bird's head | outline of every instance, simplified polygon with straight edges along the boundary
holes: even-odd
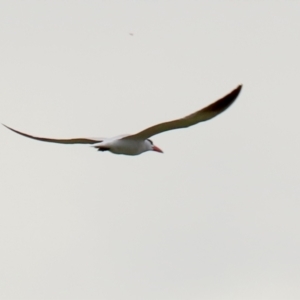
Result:
[[[163,153],[163,151],[159,148],[153,144],[152,140],[148,139],[146,141],[148,150],[151,151],[160,152],[158,153]]]

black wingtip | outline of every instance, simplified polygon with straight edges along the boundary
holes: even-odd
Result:
[[[239,95],[242,88],[242,85],[239,85],[238,87],[233,90],[228,94],[214,103],[205,108],[205,110],[212,112],[212,111],[221,113],[223,111],[227,109],[236,99]]]
[[[12,128],[2,123],[1,123],[3,126],[12,131],[18,134],[25,136],[27,136],[27,135]]]
[[[3,126],[10,130],[15,132],[15,130],[6,125],[2,123],[1,122],[2,126]]]
[[[236,98],[238,96],[242,89],[243,85],[241,84],[236,87],[238,88],[236,88],[230,93],[226,96],[224,97],[231,96]]]
[[[239,94],[243,86],[241,83],[240,85],[237,85],[239,86],[235,89]]]

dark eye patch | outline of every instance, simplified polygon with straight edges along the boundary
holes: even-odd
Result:
[[[152,140],[148,139],[147,140],[152,144],[153,146],[153,144]]]

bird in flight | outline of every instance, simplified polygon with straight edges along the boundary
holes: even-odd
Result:
[[[150,127],[132,135],[123,135],[111,138],[82,138],[58,139],[39,137],[34,136],[18,131],[3,124],[7,128],[20,135],[40,141],[64,144],[89,144],[100,151],[109,151],[115,154],[134,155],[138,155],[147,151],[154,151],[162,153],[164,152],[154,144],[149,138],[160,133],[171,130],[185,128],[204,121],[210,120],[224,111],[236,100],[243,86],[239,85],[238,87],[222,98],[206,107],[191,114],[185,117],[171,121],[161,123]]]

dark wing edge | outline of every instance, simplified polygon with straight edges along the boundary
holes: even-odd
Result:
[[[39,137],[33,136],[16,130],[4,124],[2,124],[3,126],[12,131],[16,133],[25,137],[40,141],[47,142],[63,144],[92,144],[97,143],[103,141],[101,140],[92,139],[86,138],[81,138],[63,139],[56,139]]]
[[[223,112],[232,105],[238,96],[242,88],[242,85],[239,85],[238,87],[222,98],[202,109],[183,118],[171,121],[158,124],[148,128],[136,134],[125,137],[124,139],[138,139],[138,140],[142,139],[144,140],[150,137],[166,131],[177,129],[184,128],[194,125],[200,122],[206,121],[211,119]]]

